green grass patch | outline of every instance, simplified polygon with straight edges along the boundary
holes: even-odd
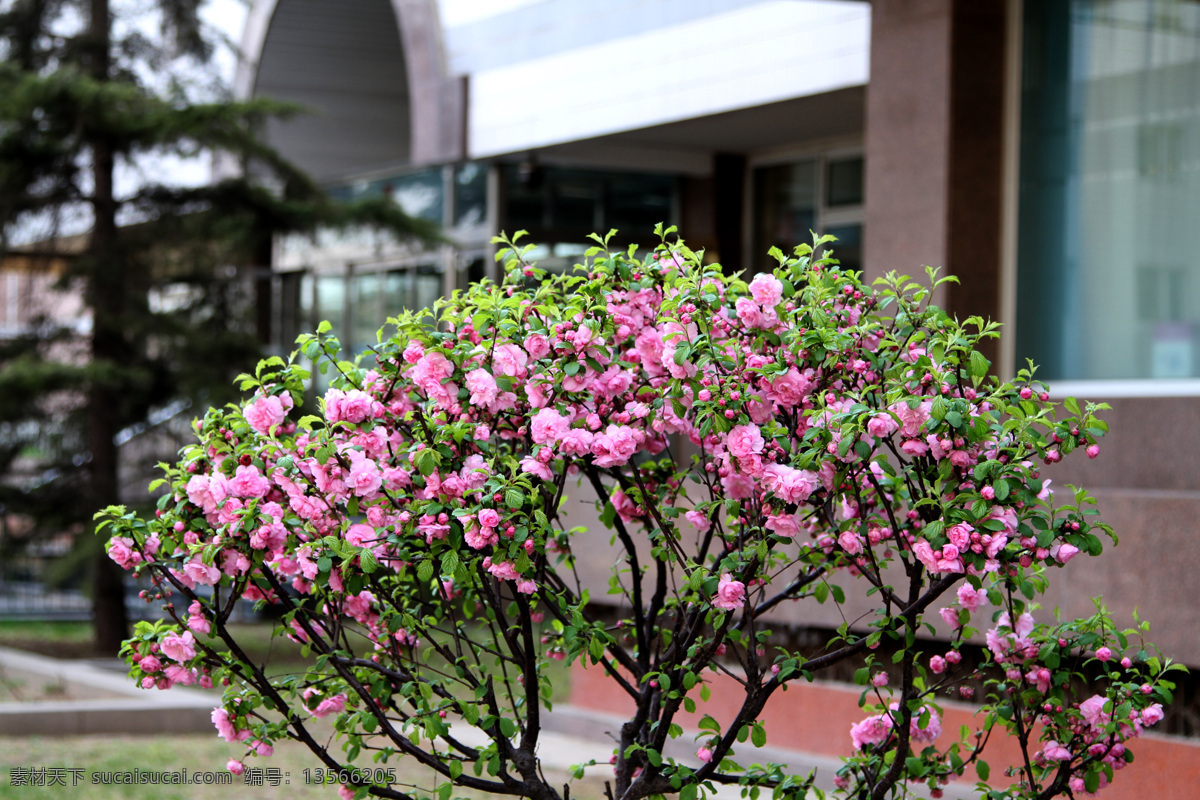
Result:
[[[210,772],[226,776],[225,764],[230,758],[241,757],[243,748],[227,743],[211,734],[130,736],[87,736],[56,738],[26,737],[0,737],[0,800],[56,800],[73,797],[91,800],[316,800],[334,800],[337,796],[337,784],[316,784],[317,759],[304,745],[290,741],[277,743],[272,758],[246,758],[247,767],[278,770],[279,785],[273,787],[267,774],[262,772],[263,785],[248,785],[245,775],[232,777],[232,782],[216,785],[115,784],[118,774],[148,772],[181,774],[186,769],[189,780],[206,779]],[[363,763],[361,769],[392,768],[397,772],[395,788],[427,798],[434,784],[430,772],[409,759],[399,759],[386,764]],[[573,784],[572,797],[601,798],[604,784],[598,775]],[[546,769],[547,777],[559,786],[569,780],[564,772]],[[489,795],[459,789],[453,796],[481,800]],[[46,782],[51,775],[62,776],[63,785],[28,785],[34,781]],[[341,755],[337,744],[333,755]],[[71,787],[77,775],[78,785]]]

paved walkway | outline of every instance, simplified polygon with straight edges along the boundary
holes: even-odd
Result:
[[[126,677],[124,664],[115,660],[59,660],[0,647],[0,672],[9,676],[37,676],[39,680],[62,686],[66,696],[93,698],[20,703],[0,703],[0,736],[62,736],[66,735],[215,733],[209,716],[217,700],[214,694],[178,686],[168,691],[141,690]],[[592,773],[598,776],[607,768],[623,718],[560,704],[543,717],[543,732],[539,740],[538,756],[547,767],[563,770],[594,760],[598,765]],[[817,768],[817,786],[830,791],[839,761],[833,758],[768,747],[756,748],[746,745],[738,747],[737,757],[742,764],[774,762],[788,765],[793,772],[802,774]],[[666,754],[696,766],[695,743],[687,734],[668,744]],[[477,729],[457,725],[454,734],[469,744],[484,744],[486,737]],[[969,786],[951,786],[945,791],[946,798],[967,798],[973,796]],[[730,800],[740,797],[738,787],[720,787],[716,800]]]

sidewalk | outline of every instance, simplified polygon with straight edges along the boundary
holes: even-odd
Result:
[[[64,695],[73,699],[31,702],[0,703],[0,736],[59,736],[117,734],[145,735],[199,733],[216,735],[209,715],[219,699],[213,694],[178,686],[166,692],[140,690],[129,679],[116,661],[58,660],[0,647],[0,674],[10,678],[25,676],[61,686]],[[543,714],[543,730],[539,738],[538,756],[545,766],[563,771],[593,760],[597,766],[588,772],[599,777],[606,776],[624,718],[590,709],[558,704],[552,713]],[[788,765],[794,773],[805,774],[816,767],[818,788],[831,790],[839,759],[772,747],[757,748],[739,744],[735,755],[741,764],[774,762]],[[687,734],[667,745],[666,754],[696,767],[695,745]],[[456,724],[454,734],[468,744],[484,745],[487,737],[476,729]],[[946,787],[946,798],[966,798],[973,795],[965,785]],[[719,800],[740,798],[739,787],[721,787],[715,796]]]

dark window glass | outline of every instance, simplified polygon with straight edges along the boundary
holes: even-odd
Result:
[[[863,178],[864,162],[861,157],[828,161],[826,175],[826,205],[830,207],[855,206],[863,204]]]
[[[487,166],[475,163],[468,163],[456,167],[454,173],[454,226],[470,227],[482,225],[486,222],[487,190]]]
[[[777,263],[766,254],[772,246],[778,247],[786,254],[790,254],[797,244],[812,241],[812,231],[816,224],[816,186],[817,170],[815,161],[802,161],[756,169],[753,179],[755,227],[754,254],[755,263],[772,267]]]

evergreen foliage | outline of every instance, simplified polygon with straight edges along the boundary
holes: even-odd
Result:
[[[271,100],[231,101],[218,87],[212,62],[214,40],[198,15],[201,0],[161,0],[136,6],[102,0],[15,0],[0,12],[0,256],[6,269],[53,277],[60,291],[82,297],[87,322],[25,308],[21,335],[0,345],[0,500],[7,513],[24,512],[50,532],[89,524],[92,510],[117,501],[120,484],[114,434],[145,419],[151,409],[183,396],[220,404],[230,376],[246,368],[257,355],[251,267],[266,265],[273,233],[362,224],[384,228],[400,236],[436,237],[436,231],[385,202],[336,205],[304,174],[264,144],[257,134],[268,117],[299,113],[300,109]],[[93,587],[99,649],[115,653],[126,632],[120,577],[101,556]],[[161,170],[165,159],[220,153],[237,161],[241,174],[198,186],[175,186]]]

